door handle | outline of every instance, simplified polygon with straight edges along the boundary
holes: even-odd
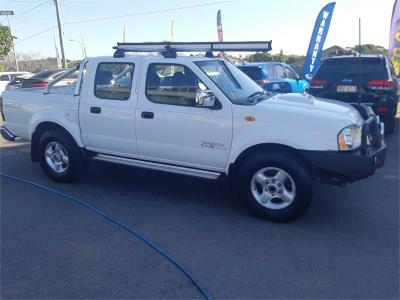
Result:
[[[154,113],[152,112],[144,111],[141,113],[141,117],[145,119],[154,119]]]
[[[90,107],[90,113],[99,114],[101,113],[101,108],[99,107]]]

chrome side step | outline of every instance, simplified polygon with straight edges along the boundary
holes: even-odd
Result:
[[[91,159],[109,162],[138,167],[149,169],[162,171],[174,173],[179,174],[192,176],[210,179],[217,179],[221,174],[217,172],[196,169],[185,167],[171,165],[139,160],[128,158],[119,157],[115,156],[102,154],[101,153]]]
[[[16,136],[11,133],[8,129],[3,126],[0,126],[0,130],[1,136],[5,139],[9,141],[15,141]]]

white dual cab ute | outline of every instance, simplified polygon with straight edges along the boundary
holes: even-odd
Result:
[[[308,207],[313,196],[313,178],[318,177],[332,183],[343,184],[368,177],[384,164],[386,148],[383,139],[383,126],[371,110],[361,105],[358,109],[344,103],[316,98],[307,94],[268,94],[231,63],[212,57],[212,51],[270,51],[271,42],[226,42],[222,43],[120,43],[113,57],[90,58],[82,61],[78,69],[70,71],[44,88],[21,89],[17,91],[5,91],[3,95],[5,119],[1,132],[4,138],[12,141],[17,136],[31,141],[31,156],[33,161],[39,161],[45,173],[52,179],[65,182],[75,180],[82,170],[83,162],[88,159],[97,160],[212,179],[230,176],[243,201],[258,215],[272,221],[289,221],[301,215]],[[177,56],[176,52],[206,51],[206,56]],[[125,52],[142,52],[141,56],[125,56]],[[162,55],[143,55],[144,52],[158,52]],[[68,77],[77,78],[73,85]]]

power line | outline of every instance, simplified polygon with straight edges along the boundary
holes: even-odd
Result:
[[[219,1],[204,3],[197,4],[193,5],[178,7],[166,9],[162,9],[150,11],[136,13],[132,13],[123,15],[114,16],[98,18],[82,20],[78,21],[68,22],[62,23],[62,25],[69,25],[83,23],[94,22],[113,19],[126,17],[133,16],[153,14],[167,12],[187,9],[192,8],[209,6],[234,2],[238,1],[240,0],[226,0],[224,1]],[[45,29],[44,30],[30,36],[19,39],[16,43],[20,43],[45,33],[57,27],[53,26]]]
[[[126,17],[133,16],[152,14],[159,13],[174,11],[187,9],[192,8],[208,6],[219,4],[223,4],[237,1],[239,0],[226,0],[224,1],[220,1],[205,3],[179,7],[167,9],[163,9],[150,11],[135,13],[133,13],[122,15],[113,16],[97,18],[75,21],[64,23],[66,25],[76,24],[83,23],[100,21]]]
[[[16,42],[17,43],[15,44],[20,43],[27,40],[42,34],[54,29],[55,28],[57,27],[53,26],[48,28],[42,31],[30,36],[20,39]]]
[[[47,4],[48,0],[46,0],[33,7],[21,13],[16,15],[13,19],[15,20],[15,19],[20,17],[40,7],[46,4]]]

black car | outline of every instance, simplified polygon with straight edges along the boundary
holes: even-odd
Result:
[[[378,55],[365,55],[360,57],[350,56],[342,56],[330,58],[324,61],[317,71],[310,84],[309,93],[315,96],[320,97],[334,99],[353,104],[357,107],[359,103],[371,106],[375,113],[380,116],[381,120],[385,123],[385,128],[387,133],[392,133],[394,129],[395,119],[400,92],[398,79],[396,78],[393,67],[386,57]]]
[[[21,88],[45,87],[49,84],[48,83],[60,77],[67,69],[54,69],[52,70],[45,70],[35,74],[27,79],[24,79],[22,83]]]

